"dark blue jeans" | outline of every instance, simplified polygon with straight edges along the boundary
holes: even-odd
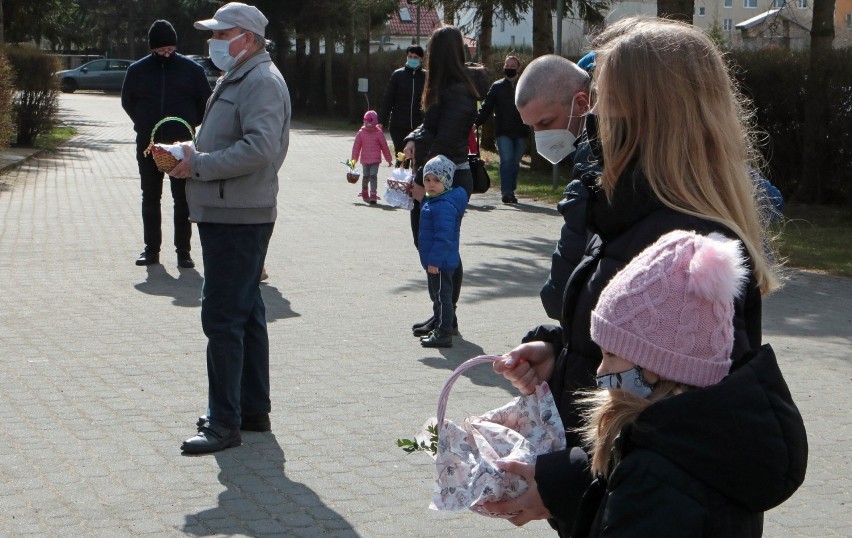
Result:
[[[517,187],[517,179],[520,167],[520,162],[526,149],[527,138],[514,138],[507,136],[498,136],[495,140],[500,160],[499,168],[501,187],[501,194],[504,196],[513,195]]]
[[[201,316],[203,330],[208,339],[207,364],[209,389],[207,414],[211,422],[233,429],[240,428],[241,413],[267,413],[271,410],[269,375],[269,345],[264,306],[259,287],[260,278],[274,224],[239,225],[210,223],[197,223],[204,265],[204,279],[202,291]]]

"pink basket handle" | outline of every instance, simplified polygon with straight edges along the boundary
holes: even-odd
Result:
[[[487,355],[481,355],[468,360],[457,367],[445,383],[440,394],[437,413],[437,425],[439,433],[442,430],[449,393],[454,383],[461,374],[473,366],[484,363],[492,363],[505,358],[501,356]]]

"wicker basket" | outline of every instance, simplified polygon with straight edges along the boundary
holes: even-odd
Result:
[[[347,181],[352,184],[354,184],[358,182],[360,178],[360,174],[356,172],[347,172],[346,177]]]
[[[168,172],[174,169],[180,161],[167,150],[155,145],[154,139],[157,129],[163,124],[168,121],[176,121],[182,123],[189,131],[193,142],[195,142],[195,130],[186,121],[178,117],[165,117],[156,124],[152,130],[148,147],[143,152],[143,156],[151,154],[159,171],[164,172]]]

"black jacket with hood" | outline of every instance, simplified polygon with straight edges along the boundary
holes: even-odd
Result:
[[[586,491],[572,536],[576,538],[595,537],[758,537],[762,535],[763,513],[787,500],[803,482],[807,465],[808,445],[803,421],[780,371],[771,346],[765,345],[733,365],[732,373],[718,384],[660,400],[641,413],[636,422],[623,430],[613,450],[620,461],[607,479],[599,478]]]

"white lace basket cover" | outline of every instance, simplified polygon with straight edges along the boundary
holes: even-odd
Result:
[[[413,178],[412,173],[401,166],[394,169],[392,173],[391,178],[387,179],[387,188],[384,196],[385,202],[394,207],[409,210],[413,209],[413,200],[407,191]]]
[[[488,363],[503,359],[497,356],[478,356],[465,362],[454,371],[443,387],[438,404],[437,425],[441,423],[436,461],[436,480],[430,509],[451,511],[467,509],[492,517],[511,517],[516,514],[490,514],[482,508],[482,503],[509,500],[522,495],[528,488],[526,480],[516,474],[503,472],[496,467],[495,462],[500,459],[534,463],[538,455],[564,449],[566,445],[564,428],[548,384],[543,381],[532,395],[517,397],[504,406],[481,415],[468,417],[461,426],[444,419],[448,396],[453,383],[465,370],[477,364]]]

